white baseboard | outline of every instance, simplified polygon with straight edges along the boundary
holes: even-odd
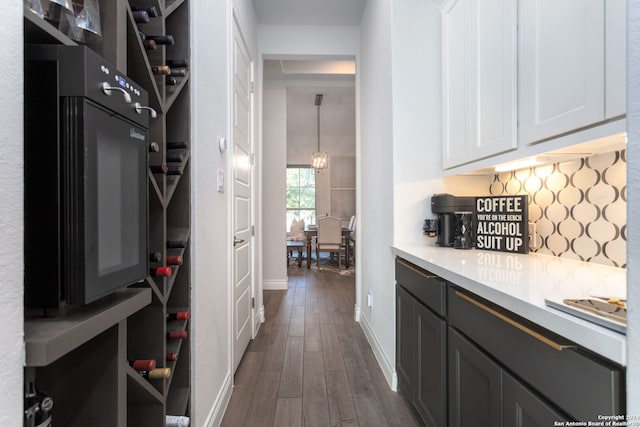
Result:
[[[288,281],[289,280],[286,279],[282,280],[263,280],[263,284],[262,286],[263,290],[287,290],[288,288]]]
[[[261,324],[265,322],[264,306],[262,306],[257,310],[256,310],[254,315],[253,324],[254,328],[253,331],[254,332],[252,338],[256,337],[259,331]]]
[[[359,322],[372,349],[375,356],[390,387],[393,391],[397,391],[397,386],[398,382],[397,375],[395,368],[382,348],[380,343],[368,322],[366,316],[361,316],[358,309],[356,312],[359,318]]]
[[[214,404],[208,415],[204,425],[208,427],[213,427],[220,426],[226,410],[230,401],[233,388],[233,375],[228,374],[219,393],[214,402]]]
[[[361,312],[360,307],[357,305],[355,305],[354,308],[354,319],[356,322],[360,322]]]

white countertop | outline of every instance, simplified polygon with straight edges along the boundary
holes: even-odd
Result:
[[[626,339],[625,335],[546,306],[545,299],[582,298],[592,295],[626,298],[626,270],[618,268],[557,257],[532,253],[526,255],[470,249],[464,250],[432,246],[421,243],[399,243],[392,246],[395,254],[475,294],[509,310],[620,365],[626,366]]]

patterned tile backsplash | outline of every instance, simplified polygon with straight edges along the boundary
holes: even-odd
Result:
[[[626,176],[626,150],[599,154],[573,161],[496,174],[490,188],[490,195],[506,195],[529,194],[529,221],[536,224],[537,247],[530,250],[534,252],[626,268],[626,243],[627,239],[626,220],[627,197]]]

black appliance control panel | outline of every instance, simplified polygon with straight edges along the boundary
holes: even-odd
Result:
[[[85,97],[133,121],[144,128],[149,128],[149,119],[152,111],[149,107],[148,93],[136,83],[103,58],[86,46],[38,45],[26,45],[25,54],[27,63],[33,66],[37,66],[44,73],[57,73],[57,78],[52,80],[58,82],[57,91],[59,97]]]

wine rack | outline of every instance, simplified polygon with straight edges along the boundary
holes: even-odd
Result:
[[[125,290],[108,307],[85,311],[80,331],[66,319],[43,326],[36,322],[25,322],[27,361],[27,369],[35,369],[36,385],[53,396],[55,408],[66,409],[54,412],[54,424],[69,426],[116,426],[155,427],[165,425],[165,415],[191,415],[191,369],[190,320],[167,320],[167,313],[190,310],[191,301],[190,240],[190,138],[189,25],[189,0],[99,0],[103,37],[87,45],[149,92],[149,105],[157,112],[157,118],[150,120],[149,143],[156,142],[160,150],[149,152],[149,168],[148,187],[149,253],[160,252],[160,262],[149,262],[150,267],[171,267],[171,276],[148,276],[144,282]],[[25,43],[78,44],[26,8],[24,12]],[[171,376],[161,379],[147,379],[128,365],[128,359],[156,359],[158,368],[171,368]],[[165,75],[154,74],[152,67],[167,64],[169,60],[187,61],[175,75],[175,84],[168,84]],[[159,44],[151,51],[145,47],[143,35],[173,35],[174,44]],[[137,23],[132,10],[154,7],[159,13],[146,23]],[[179,340],[167,340],[168,331],[187,331],[187,338]],[[166,258],[172,256],[183,257],[180,265],[167,265]],[[167,148],[167,143],[179,143],[180,149]],[[164,164],[168,169],[166,173],[158,172]],[[43,334],[52,336],[42,343]],[[167,360],[168,353],[174,354],[173,360]]]

